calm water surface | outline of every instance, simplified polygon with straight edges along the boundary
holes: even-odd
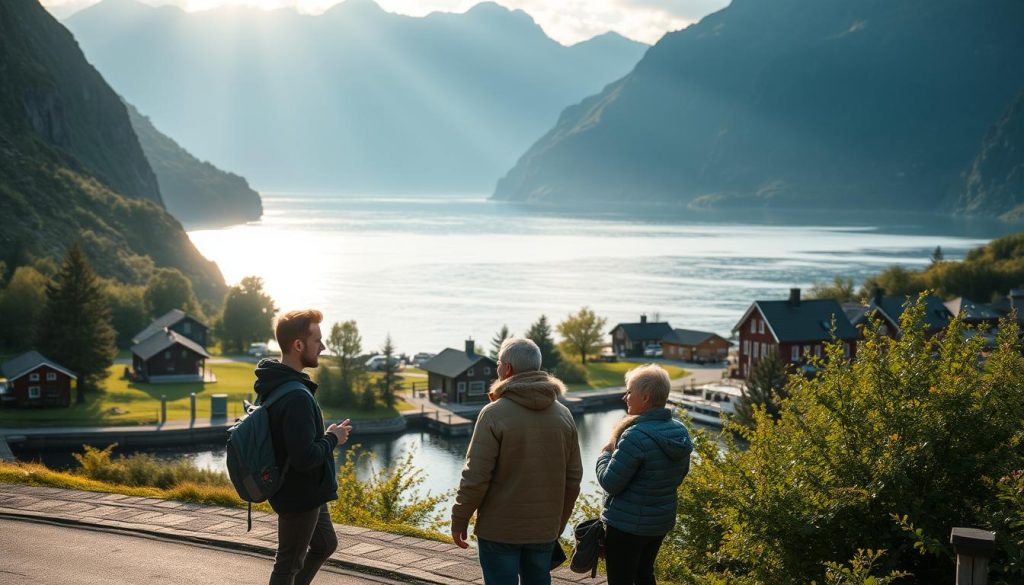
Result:
[[[586,213],[581,217],[550,212],[540,213],[476,197],[358,197],[264,194],[265,217],[259,222],[222,229],[189,232],[194,243],[204,255],[218,263],[230,284],[256,273],[282,309],[312,306],[323,310],[328,323],[356,319],[367,349],[380,347],[389,332],[400,351],[411,353],[461,346],[468,335],[486,345],[503,324],[520,334],[543,313],[556,323],[585,304],[607,318],[610,327],[617,322],[636,321],[642,312],[668,321],[675,327],[715,331],[726,336],[753,299],[785,298],[789,287],[831,281],[836,274],[861,280],[889,265],[924,266],[937,245],[950,260],[1014,228],[1005,224],[890,215],[887,225],[876,225],[881,214],[871,213],[862,222],[849,213],[812,216],[754,214],[742,220],[734,213],[701,214],[683,210],[647,214],[622,212]]]

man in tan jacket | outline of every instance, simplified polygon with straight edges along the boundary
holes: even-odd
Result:
[[[576,426],[570,412],[556,398],[566,390],[561,381],[541,370],[541,354],[537,345],[529,339],[510,338],[503,343],[498,355],[498,380],[492,385],[489,396],[492,402],[480,411],[469,446],[459,488],[452,511],[451,529],[454,543],[466,549],[469,519],[477,512],[475,531],[479,542],[479,558],[486,585],[550,585],[551,556],[557,539],[567,523],[580,489],[582,466]]]

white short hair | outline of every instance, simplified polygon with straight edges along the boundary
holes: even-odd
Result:
[[[655,364],[647,364],[629,370],[625,375],[626,386],[631,391],[650,397],[652,406],[657,407],[664,407],[667,403],[671,386],[671,380],[666,370]]]
[[[498,353],[498,360],[511,366],[516,373],[540,370],[542,362],[542,358],[540,350],[536,343],[527,338],[511,337],[504,340]]]

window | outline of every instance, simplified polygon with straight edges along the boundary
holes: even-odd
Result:
[[[461,381],[457,383],[457,391],[460,395],[466,392],[466,382],[462,381]]]
[[[486,375],[490,375],[491,371],[491,368],[489,367],[484,367],[483,370],[483,375],[488,376]]]
[[[821,345],[815,345],[814,348],[815,356],[820,358],[822,355],[822,349]]]
[[[191,323],[187,321],[186,320],[183,324],[183,332],[188,335],[191,331]]]
[[[483,395],[487,393],[485,383],[482,381],[474,381],[469,384],[469,388],[468,393],[469,396],[478,396]]]
[[[181,357],[183,358],[187,358],[188,356],[188,352],[186,349],[182,349],[181,352]]]
[[[46,380],[49,381],[56,381],[57,377],[56,373],[52,372],[48,372],[50,373],[47,373]]]
[[[467,376],[474,376],[474,368],[471,368],[466,371]]]
[[[40,380],[40,374],[38,373],[31,373],[29,377],[29,381],[36,382]]]
[[[41,394],[41,390],[39,386],[29,386],[28,391],[28,395],[29,399],[36,399],[40,398]]]
[[[760,334],[763,334],[764,332],[764,321],[762,320],[758,322],[758,329]]]
[[[164,359],[169,361],[169,360],[173,359],[171,357],[171,353],[169,350],[164,352]]]
[[[791,346],[791,362],[800,362],[799,350],[799,346]]]
[[[847,343],[844,343],[844,356],[849,359],[851,352],[851,347],[849,342],[845,342]]]
[[[746,339],[743,343],[743,353],[749,355],[750,353],[750,341]]]
[[[759,355],[759,349],[760,345],[756,342],[753,345],[753,357],[758,359]]]
[[[803,355],[805,356],[809,356],[811,352],[811,346],[807,345],[803,346]]]
[[[752,319],[750,325],[750,332],[752,333],[756,333],[756,319]]]

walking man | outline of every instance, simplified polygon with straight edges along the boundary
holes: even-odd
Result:
[[[261,403],[278,391],[286,393],[269,406],[269,420],[276,461],[279,466],[287,466],[280,489],[268,500],[278,516],[278,549],[269,585],[308,585],[324,562],[337,548],[337,539],[326,503],[337,498],[337,473],[334,452],[335,447],[347,441],[351,428],[348,420],[325,427],[322,412],[315,398],[317,386],[302,369],[318,367],[318,356],[325,348],[320,327],[322,313],[316,310],[289,311],[277,320],[275,334],[282,351],[282,360],[264,359],[258,362],[254,387]]]
[[[503,342],[498,354],[497,371],[499,379],[492,385],[489,395],[492,402],[481,410],[470,442],[451,520],[452,537],[456,545],[467,549],[467,531],[471,515],[477,514],[475,533],[478,538],[480,563],[486,585],[550,585],[551,558],[557,539],[567,523],[580,490],[582,466],[575,422],[567,408],[556,400],[566,390],[561,381],[541,370],[541,351],[532,340],[521,338],[509,338]]]

